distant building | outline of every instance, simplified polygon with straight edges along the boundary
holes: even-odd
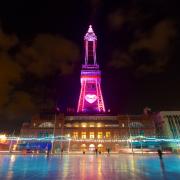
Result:
[[[162,138],[169,139],[173,139],[175,140],[180,138],[180,111],[161,111],[157,113],[156,113],[152,116],[155,122],[157,135],[158,136]],[[180,148],[180,144],[177,142],[172,140],[172,141],[166,144],[166,145],[164,146],[169,147],[175,150]]]

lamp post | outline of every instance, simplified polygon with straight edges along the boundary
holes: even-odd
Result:
[[[51,154],[53,154],[54,147],[54,143],[55,133],[56,119],[56,110],[55,112],[55,116],[54,123],[53,134],[52,145],[51,150]]]
[[[132,142],[131,132],[130,127],[130,122],[129,115],[127,115],[128,123],[128,127],[130,139],[131,145],[132,154],[134,154],[134,152]]]
[[[12,145],[12,139],[14,135],[15,131],[15,129],[12,134],[12,136],[10,142],[9,149],[9,153],[11,153]]]
[[[55,135],[56,125],[57,117],[56,112],[59,112],[60,110],[58,106],[57,107],[57,103],[56,102],[55,115],[54,122],[53,135],[52,145],[51,150],[51,154],[53,154],[54,147]]]
[[[68,134],[68,155],[70,151],[70,145],[71,141],[70,134]]]
[[[142,129],[141,132],[139,126],[138,129],[140,138],[141,146],[141,151],[143,155],[143,151],[142,138],[142,133],[141,135]]]

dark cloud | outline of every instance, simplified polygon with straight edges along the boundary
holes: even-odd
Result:
[[[113,52],[112,59],[109,64],[109,65],[113,67],[120,68],[129,67],[133,65],[133,62],[131,58],[127,53],[121,52],[117,50]]]
[[[150,73],[158,73],[162,72],[166,70],[171,60],[171,52],[173,44],[174,43],[172,43],[177,34],[176,31],[176,27],[172,20],[162,20],[155,25],[150,32],[148,32],[142,35],[133,42],[130,47],[130,53],[133,53],[137,51],[144,50],[150,52],[153,57],[152,61],[150,62],[145,62],[139,65],[136,69],[137,73],[145,73],[143,74]]]
[[[172,39],[176,36],[176,29],[175,25],[172,20],[163,20],[159,22],[152,28],[152,30],[146,33],[140,34],[138,36],[135,40],[131,45],[130,47],[130,51],[134,51],[138,50],[145,49],[149,50],[155,53],[159,53],[163,52],[164,53],[166,51],[170,44]]]
[[[124,25],[128,24],[131,27],[137,27],[143,21],[148,17],[146,15],[141,13],[139,7],[134,8],[134,6],[126,8],[125,7],[121,8],[119,8],[109,13],[109,15],[107,17],[108,26],[111,31],[117,31],[124,27]]]
[[[16,36],[12,35],[8,35],[6,34],[0,29],[0,70],[0,115],[3,111],[3,107],[7,104],[9,100],[8,98],[10,94],[14,87],[15,83],[17,83],[21,81],[21,74],[22,70],[21,68],[8,53],[7,51],[12,47],[17,44],[18,40]]]
[[[108,23],[111,29],[114,30],[119,30],[126,21],[125,17],[120,10],[113,12],[108,15]]]
[[[1,28],[0,26],[0,51],[4,50],[8,50],[9,49],[18,43],[18,38],[14,35],[9,35],[5,34]]]
[[[37,111],[38,109],[35,103],[33,98],[32,98],[31,94],[27,93],[23,91],[15,91],[11,97],[11,101],[8,104],[6,108],[6,112],[12,117],[10,118],[16,118],[28,115],[28,114],[31,115]]]
[[[161,57],[159,56],[153,59],[155,60],[152,63],[142,64],[137,67],[136,71],[136,75],[140,76],[151,73],[152,74],[153,72],[153,74],[164,72],[166,70],[169,60],[168,58],[164,56],[165,57]]]
[[[21,49],[20,53],[17,54],[17,60],[25,67],[27,71],[34,74],[39,77],[42,77],[50,74],[53,72],[58,70],[60,73],[64,74],[68,74],[72,72],[73,68],[77,61],[79,57],[79,50],[75,43],[72,42],[62,37],[50,35],[51,34],[42,34],[44,35],[39,35],[33,40],[31,45],[25,46]]]
[[[102,3],[102,0],[91,0],[89,1],[91,9],[90,19],[90,23],[94,22],[94,20],[95,22],[98,14],[98,9],[99,11]]]
[[[29,42],[20,42],[16,36],[5,33],[1,30],[0,33],[0,97],[0,119],[14,120],[31,117],[34,113],[39,111],[43,105],[43,99],[46,99],[46,103],[48,104],[48,107],[53,107],[53,100],[49,93],[50,90],[51,92],[53,87],[48,84],[49,83],[47,79],[51,79],[55,73],[64,76],[69,74],[73,72],[74,67],[79,59],[79,49],[77,45],[71,41],[61,36],[57,36],[49,34],[39,34],[33,39]],[[43,90],[42,89],[42,83],[38,83],[40,79],[44,83]],[[15,48],[14,53],[10,53],[13,48]],[[48,91],[46,93],[42,94],[42,91]]]
[[[101,4],[101,0],[90,0],[90,4],[91,4],[93,10],[95,11],[100,4]]]
[[[127,44],[127,48],[122,50],[120,47],[119,50],[116,46],[112,52],[110,65],[115,68],[127,68],[133,66],[137,75],[143,75],[151,73],[158,73],[162,72],[166,70],[171,60],[171,54],[173,43],[177,34],[177,29],[176,24],[173,20],[164,18],[152,24],[149,28],[145,28],[141,25],[147,21],[151,21],[151,16],[141,12],[137,10],[138,9],[124,12],[119,9],[109,14],[108,18],[109,26],[111,31],[115,31],[116,36],[119,37],[118,33],[123,32],[128,30],[130,38],[132,37]]]

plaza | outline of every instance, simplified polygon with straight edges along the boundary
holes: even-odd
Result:
[[[94,155],[86,155],[80,154],[78,155],[55,155],[51,156],[41,155],[0,155],[0,179],[7,180],[5,179],[10,179],[14,180],[19,179],[31,179],[35,180],[46,179],[76,179],[101,180],[108,179],[106,180],[133,179],[174,179],[180,179],[180,155],[164,155],[162,160],[159,159],[158,155],[128,155],[114,154],[106,155],[108,154]]]

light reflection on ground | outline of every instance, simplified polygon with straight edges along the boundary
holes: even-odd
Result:
[[[76,179],[101,180],[108,179],[106,180],[115,179],[154,179],[180,179],[180,156],[172,155],[167,155],[163,157],[163,160],[159,160],[159,158],[155,155],[142,156],[140,155],[110,155],[110,156],[101,154],[97,156],[93,155],[77,155],[51,156],[47,157],[42,155],[36,156],[28,155],[24,156],[18,155],[0,155],[0,179],[30,179],[34,180],[47,179]]]

